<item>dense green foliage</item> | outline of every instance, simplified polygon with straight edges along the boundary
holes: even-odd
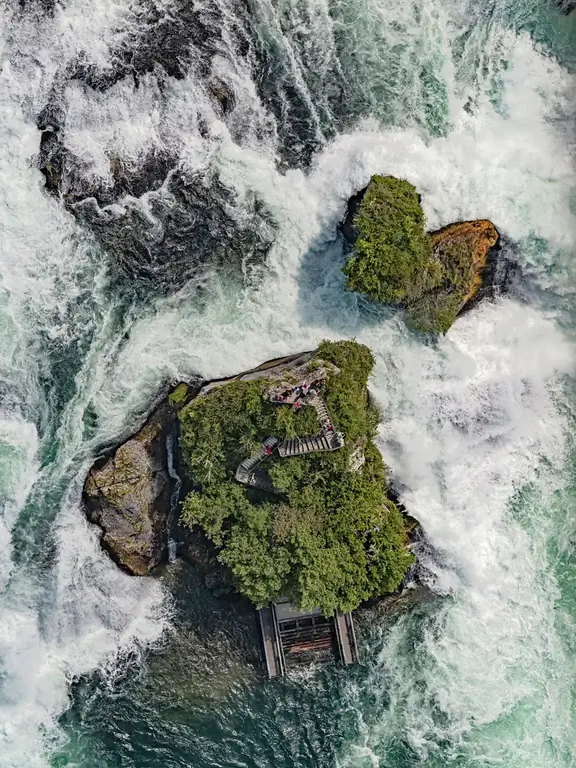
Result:
[[[447,332],[455,320],[462,306],[462,293],[451,292],[440,289],[428,291],[407,306],[407,317],[408,325],[418,331],[435,333],[439,334]]]
[[[479,230],[463,225],[462,230],[457,236],[443,239],[425,233],[425,220],[416,189],[406,181],[391,177],[373,176],[354,219],[354,226],[358,234],[353,254],[344,267],[349,289],[363,293],[370,299],[405,306],[410,326],[425,332],[445,333],[455,320],[475,280],[474,254]]]
[[[359,235],[355,245],[355,251],[344,267],[350,289],[366,294],[371,299],[388,303],[404,303],[438,282],[437,264],[433,261],[429,242],[425,232],[425,219],[416,190],[409,182],[392,177],[373,176],[354,220],[354,225]]]
[[[386,472],[381,456],[372,441],[379,415],[368,403],[367,382],[374,360],[368,348],[353,342],[322,342],[317,358],[337,365],[341,373],[330,376],[324,396],[336,427],[344,433],[347,445],[339,451],[282,459],[276,456],[263,462],[279,494],[266,494],[235,482],[234,473],[240,460],[257,451],[263,439],[271,435],[281,437],[312,435],[319,430],[314,409],[305,406],[297,413],[289,406],[270,405],[263,397],[269,381],[231,382],[188,404],[180,413],[183,453],[198,490],[190,492],[183,505],[182,522],[189,526],[200,525],[219,550],[219,559],[230,568],[236,587],[259,606],[284,595],[303,608],[320,607],[329,615],[337,608],[350,611],[365,599],[396,589],[413,558],[406,546],[406,533],[402,516],[386,495]],[[350,455],[360,439],[364,443],[365,463],[359,472],[348,472]]]

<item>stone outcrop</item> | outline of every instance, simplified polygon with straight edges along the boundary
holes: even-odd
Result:
[[[497,269],[496,258],[499,234],[492,222],[484,219],[458,222],[433,232],[425,232],[425,220],[417,190],[405,180],[375,175],[366,187],[350,199],[346,217],[340,226],[343,237],[352,248],[351,256],[343,268],[349,289],[363,293],[367,298],[405,309],[408,322],[413,327],[424,332],[445,333],[460,313],[484,295],[492,293],[493,284],[501,270]]]
[[[269,361],[254,369],[229,378],[203,382],[199,380],[191,384],[181,383],[172,389],[139,431],[112,451],[97,459],[89,472],[84,484],[83,499],[88,519],[101,528],[101,544],[116,563],[132,575],[146,575],[156,566],[167,560],[167,542],[171,532],[180,541],[179,551],[186,556],[188,547],[186,541],[182,542],[182,530],[178,527],[177,508],[181,484],[179,478],[178,411],[191,399],[234,380],[250,380],[265,377],[282,377],[295,366],[302,365],[312,357],[313,351]],[[168,444],[171,439],[174,452],[172,464],[168,461]],[[181,490],[186,491],[186,482]]]
[[[435,258],[441,261],[453,258],[454,251],[459,250],[463,253],[464,259],[461,267],[462,277],[462,284],[468,289],[461,302],[460,310],[477,295],[484,282],[484,274],[490,252],[498,243],[499,235],[493,224],[488,220],[475,220],[455,223],[429,234],[430,240]]]
[[[433,284],[406,303],[408,322],[420,330],[444,334],[460,314],[483,296],[492,293],[494,279],[497,273],[495,263],[499,234],[490,220],[474,220],[454,223],[428,234],[433,268],[438,273]]]
[[[167,404],[163,403],[150,417],[140,431],[121,445],[112,453],[98,460],[90,471],[84,485],[84,497],[88,518],[102,529],[102,545],[119,565],[133,575],[145,575],[165,558],[171,505],[172,483],[168,468],[167,439],[175,427],[175,415]]]

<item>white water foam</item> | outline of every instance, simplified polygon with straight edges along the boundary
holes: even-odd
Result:
[[[102,346],[110,345],[112,307],[102,296],[105,267],[59,203],[43,194],[41,178],[32,163],[38,148],[38,132],[33,120],[46,99],[46,88],[62,60],[43,49],[34,63],[24,56],[28,31],[36,48],[39,37],[24,27],[22,47],[2,59],[0,99],[3,117],[0,133],[0,228],[2,233],[0,251],[0,379],[2,407],[0,418],[0,767],[5,768],[45,768],[48,752],[58,738],[57,717],[68,707],[70,682],[100,666],[112,670],[126,653],[138,653],[147,643],[156,641],[166,629],[169,610],[160,582],[135,580],[118,571],[101,550],[94,531],[87,523],[79,506],[80,486],[78,481],[67,490],[45,549],[54,551],[47,564],[26,553],[26,542],[20,542],[21,556],[15,557],[12,536],[29,515],[50,514],[48,501],[36,498],[27,504],[32,486],[47,489],[63,480],[72,465],[80,477],[85,471],[82,416],[96,383],[89,366],[103,354]],[[96,331],[86,363],[77,378],[78,389],[56,430],[62,445],[58,465],[39,468],[40,454],[48,448],[44,434],[52,418],[40,380],[49,373],[46,346],[74,343],[94,324]],[[82,29],[94,40],[95,29],[86,24],[86,6],[82,4]],[[76,40],[80,16],[69,18],[72,35]],[[87,297],[96,301],[100,316],[86,314],[93,311]],[[48,37],[55,22],[46,22],[43,30]],[[74,15],[74,4],[67,9]]]
[[[38,475],[36,456],[38,445],[38,438],[35,426],[21,419],[0,414],[0,594],[8,581],[12,570],[12,557],[11,534],[19,513],[32,486]]]
[[[367,735],[367,742],[383,757],[389,744],[391,722],[400,723],[404,738],[420,759],[454,756],[464,748],[469,760],[484,753],[489,764],[507,754],[506,766],[540,766],[550,748],[549,739],[560,736],[558,747],[571,744],[565,740],[573,725],[569,709],[570,685],[551,675],[550,660],[564,670],[568,663],[554,627],[554,606],[558,593],[545,552],[555,524],[544,516],[553,494],[564,482],[560,471],[564,457],[563,421],[556,411],[553,391],[545,384],[559,371],[574,370],[574,352],[555,327],[528,308],[502,301],[461,319],[437,352],[415,357],[406,348],[394,355],[396,385],[377,389],[388,420],[383,436],[385,456],[406,488],[402,499],[423,525],[428,539],[443,555],[442,565],[427,563],[434,573],[433,588],[451,597],[410,652],[397,647],[405,642],[402,623],[383,639],[380,659],[372,674],[372,685],[384,685],[392,701],[384,720]],[[510,727],[484,734],[481,729],[508,717],[517,708],[526,707],[525,717],[536,729],[525,742]],[[519,521],[510,514],[510,502],[528,484],[536,484],[538,507]],[[541,706],[558,712],[556,722],[538,715]],[[550,698],[541,698],[546,687]]]
[[[487,98],[472,115],[464,114],[448,137],[426,142],[414,132],[380,131],[374,125],[338,139],[319,156],[310,178],[297,171],[280,176],[266,157],[250,157],[224,138],[220,158],[222,172],[266,192],[268,202],[283,224],[270,264],[273,271],[259,288],[235,297],[233,288],[217,287],[204,311],[185,300],[158,304],[158,314],[137,323],[115,366],[121,374],[100,390],[98,402],[102,415],[129,406],[130,372],[147,360],[149,382],[195,370],[207,375],[222,375],[298,348],[312,347],[324,336],[352,335],[371,346],[378,359],[372,387],[383,408],[383,453],[404,489],[403,501],[421,522],[431,543],[443,554],[442,566],[432,564],[435,589],[452,597],[421,642],[418,675],[404,647],[408,625],[402,622],[383,641],[382,655],[370,679],[375,691],[384,684],[394,703],[379,725],[366,728],[358,766],[368,756],[374,765],[385,765],[388,740],[403,738],[419,758],[443,761],[464,753],[467,760],[512,766],[569,765],[572,758],[569,682],[554,672],[554,665],[566,671],[569,663],[554,624],[554,604],[558,595],[545,550],[554,525],[543,512],[550,495],[564,483],[561,471],[564,455],[564,422],[555,405],[561,393],[552,383],[559,374],[575,374],[575,355],[553,316],[506,298],[483,306],[460,319],[446,337],[432,347],[407,334],[400,320],[370,319],[358,312],[357,299],[342,292],[340,244],[333,239],[348,196],[366,183],[374,171],[403,175],[419,187],[431,227],[461,218],[491,217],[502,231],[521,243],[534,236],[546,241],[540,264],[543,271],[556,255],[574,249],[576,220],[568,205],[576,178],[567,160],[564,128],[549,121],[566,107],[571,80],[523,37],[508,41],[511,69],[506,73],[503,100],[496,110]],[[535,483],[542,510],[535,507],[521,523],[511,515],[510,504],[529,483]],[[517,709],[519,722],[497,727]]]
[[[546,241],[542,261],[573,247],[575,220],[567,205],[575,183],[561,122],[553,127],[547,119],[566,110],[567,75],[523,38],[503,34],[497,43],[510,59],[502,78],[503,101],[495,107],[487,96],[478,100],[472,113],[463,111],[464,95],[450,94],[452,131],[445,137],[426,141],[415,130],[383,131],[373,122],[338,138],[319,155],[309,176],[297,171],[278,173],[269,148],[237,147],[223,123],[213,122],[208,146],[183,135],[190,84],[186,82],[172,106],[187,162],[198,164],[210,151],[224,179],[241,192],[257,191],[271,208],[280,228],[267,273],[258,288],[213,283],[207,304],[199,308],[189,292],[157,303],[154,313],[135,322],[126,343],[114,338],[109,308],[98,294],[98,328],[58,432],[64,447],[53,477],[60,480],[72,466],[81,478],[92,446],[115,435],[142,411],[162,381],[199,372],[210,377],[232,373],[277,355],[314,346],[322,337],[354,336],[373,347],[378,360],[372,387],[384,408],[383,451],[406,492],[403,497],[445,559],[435,570],[437,589],[454,597],[421,643],[425,695],[417,692],[418,679],[404,654],[406,623],[401,621],[384,640],[382,655],[370,682],[376,692],[385,684],[396,702],[377,725],[366,726],[362,757],[378,766],[388,733],[405,739],[420,757],[434,756],[433,746],[444,738],[487,765],[497,764],[502,746],[509,750],[506,767],[540,768],[551,717],[531,714],[532,740],[485,743],[481,731],[540,690],[549,688],[549,711],[561,716],[567,688],[551,674],[546,658],[562,666],[562,649],[553,624],[554,581],[545,579],[547,522],[535,513],[543,534],[519,524],[509,513],[509,499],[540,472],[543,459],[558,467],[563,452],[563,425],[546,382],[573,370],[573,354],[550,316],[508,300],[485,306],[460,319],[445,339],[431,347],[407,333],[400,319],[378,312],[369,318],[352,295],[343,293],[342,250],[335,231],[347,199],[376,172],[402,174],[420,188],[430,227],[461,218],[488,217],[519,243],[534,235]],[[123,651],[158,638],[167,624],[159,583],[126,578],[103,555],[80,510],[78,479],[65,495],[54,528],[56,561],[48,573],[20,568],[0,598],[0,656],[4,678],[0,702],[0,767],[13,768],[45,766],[44,739],[58,738],[55,721],[67,704],[70,680],[114,661]],[[49,323],[53,334],[64,333],[75,302],[97,273],[93,252],[57,204],[41,195],[39,177],[27,164],[37,147],[38,133],[19,105],[31,98],[31,114],[43,105],[45,85],[10,67],[3,72],[12,82],[2,143],[11,153],[2,159],[4,178],[14,179],[2,204],[2,226],[11,238],[3,253],[2,282],[10,293],[8,315],[24,341],[10,358],[27,376],[29,396],[42,412],[42,394],[37,382],[36,334]],[[127,94],[120,85],[111,97],[117,112],[101,115],[93,130],[82,133],[95,102],[74,89],[68,96],[79,132],[101,174],[111,142],[134,155],[153,136],[152,83],[144,80],[140,97],[131,97],[132,122],[119,109]],[[97,41],[103,62],[121,4],[98,3],[95,28],[79,23],[87,6],[79,1],[59,10],[55,23],[67,31],[55,50],[61,53]],[[91,401],[99,418],[98,434],[90,447],[82,444],[82,414]],[[25,472],[33,481],[35,438],[25,426]],[[55,55],[44,50],[48,81],[56,68]],[[552,735],[566,744],[567,714]],[[442,730],[431,715],[438,707],[449,722]],[[550,473],[541,475],[540,487],[560,482]],[[140,135],[133,124],[149,117]],[[20,509],[28,488],[14,502]],[[438,48],[449,53],[447,37]],[[246,102],[254,97],[246,83]]]
[[[2,630],[0,634],[0,655],[6,673],[0,703],[0,766],[46,766],[46,748],[52,748],[59,741],[54,719],[68,706],[69,686],[73,680],[100,667],[105,674],[115,675],[116,665],[124,666],[128,653],[132,664],[135,656],[149,643],[157,641],[167,627],[168,614],[161,584],[157,581],[133,579],[119,571],[100,549],[95,532],[89,528],[77,503],[66,504],[59,516],[54,533],[58,553],[55,567],[43,575],[52,588],[47,593],[40,578],[33,582],[24,574],[14,577],[10,590],[2,601]]]

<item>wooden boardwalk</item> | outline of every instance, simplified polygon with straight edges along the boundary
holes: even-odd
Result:
[[[268,675],[271,678],[286,676],[290,669],[302,664],[317,662],[328,662],[336,658],[344,665],[352,664],[358,660],[357,648],[352,617],[351,613],[343,614],[337,611],[334,617],[325,617],[318,608],[307,611],[299,611],[287,601],[283,600],[258,611]]]
[[[238,466],[235,475],[236,481],[273,493],[277,493],[267,472],[258,466],[263,461],[270,456],[276,454],[282,458],[286,458],[318,452],[329,452],[337,450],[344,446],[344,438],[341,433],[335,431],[328,409],[321,398],[316,394],[302,402],[315,408],[321,428],[320,432],[313,436],[289,438],[280,442],[279,438],[271,436],[264,440],[260,449],[256,454],[243,460]]]
[[[345,665],[351,664],[357,661],[357,648],[354,627],[351,613],[343,614],[337,610],[334,619],[336,631],[336,635],[341,662]]]

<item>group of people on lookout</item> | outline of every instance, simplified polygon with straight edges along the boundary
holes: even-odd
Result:
[[[318,390],[324,383],[324,379],[316,379],[311,382],[303,382],[288,389],[277,395],[274,399],[275,402],[293,405],[297,411],[302,405],[302,399],[309,396],[313,397],[317,394]]]
[[[309,382],[305,381],[284,390],[277,394],[270,394],[270,401],[279,404],[292,405],[297,412],[300,409],[303,403],[308,402],[310,405],[310,398],[314,398],[318,394],[318,390],[326,384],[324,378],[320,377]],[[334,426],[330,423],[323,423],[322,428],[323,433],[334,433]],[[274,450],[269,444],[265,443],[264,446],[266,453],[271,456]]]

